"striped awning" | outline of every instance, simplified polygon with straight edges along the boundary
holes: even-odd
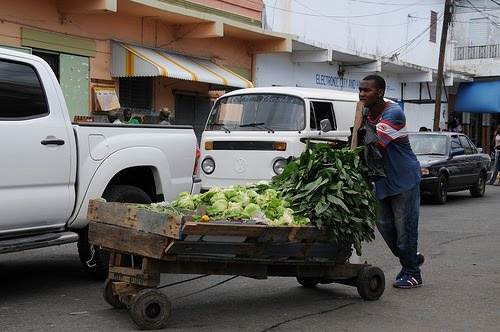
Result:
[[[253,87],[252,82],[222,66],[208,60],[200,59],[166,52],[158,50],[130,45],[121,43],[112,42],[112,77],[150,77],[163,76],[178,79],[203,82],[226,86],[246,88]]]

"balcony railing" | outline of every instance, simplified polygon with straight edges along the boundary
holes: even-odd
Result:
[[[500,44],[495,45],[472,46],[456,47],[454,49],[454,60],[463,60],[476,59],[495,58],[500,57]]]

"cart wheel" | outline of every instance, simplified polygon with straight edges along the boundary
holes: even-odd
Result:
[[[129,313],[133,321],[140,329],[149,330],[160,329],[166,327],[169,318],[171,313],[171,304],[166,295],[155,289],[143,289],[133,296],[129,304]]]
[[[126,308],[126,305],[120,300],[119,296],[115,295],[112,290],[112,284],[113,280],[107,279],[106,280],[104,284],[103,296],[107,303],[117,309],[122,309]]]
[[[299,284],[306,288],[313,288],[321,281],[317,278],[311,277],[297,277],[297,280]]]
[[[358,274],[356,282],[358,293],[363,299],[371,301],[379,299],[383,293],[385,289],[385,276],[383,272],[380,268],[371,266],[367,266],[362,268]]]

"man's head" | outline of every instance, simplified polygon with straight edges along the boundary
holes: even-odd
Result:
[[[170,117],[170,112],[168,108],[166,107],[163,107],[159,113],[159,120],[162,121],[169,121]]]
[[[384,79],[377,75],[369,75],[364,78],[360,83],[359,88],[359,98],[361,102],[363,102],[366,107],[371,107],[382,101],[385,93],[386,84]]]
[[[125,109],[123,112],[123,116],[125,121],[128,122],[131,118],[132,114],[130,110],[131,109]]]
[[[108,119],[109,123],[113,123],[115,121],[119,118],[118,115],[119,114],[115,111],[109,111],[108,115]]]

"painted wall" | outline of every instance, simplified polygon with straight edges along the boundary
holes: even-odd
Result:
[[[110,39],[119,40],[151,47],[156,47],[189,55],[209,58],[220,64],[244,68],[250,70],[252,58],[247,45],[244,41],[226,37],[211,39],[185,39],[176,37],[173,31],[174,27],[167,22],[154,19],[125,15],[121,13],[79,14],[62,15],[58,12],[55,0],[45,0],[41,1],[33,0],[1,0],[0,5],[0,44],[15,46],[21,46],[21,27],[25,26],[53,32],[65,33],[69,35],[90,38],[96,40],[97,54],[90,62],[92,78],[109,80],[111,62]]]
[[[199,0],[191,0],[191,2],[195,2],[212,8],[216,8],[222,10],[251,18],[255,20],[261,20],[261,18],[263,7],[263,0]]]
[[[372,54],[378,56],[391,56],[396,52],[398,59],[426,67],[437,68],[440,34],[442,23],[441,17],[444,7],[444,2],[435,1],[431,2],[427,1],[404,0],[398,1],[396,5],[381,1],[322,0],[310,1],[280,0],[264,0],[265,8],[266,26],[272,30],[299,35],[300,40],[311,44],[353,54],[362,53]],[[436,44],[429,41],[430,14],[431,10],[438,12]]]

